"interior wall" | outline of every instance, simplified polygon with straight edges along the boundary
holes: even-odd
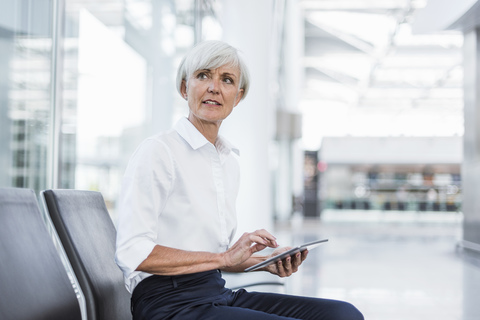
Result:
[[[269,0],[260,1],[252,0],[239,1],[227,0],[222,3],[222,12],[220,16],[223,21],[223,40],[240,50],[249,69],[251,81],[251,86],[245,100],[241,101],[222,125],[222,134],[240,150],[241,183],[237,202],[238,236],[245,232],[249,232],[262,228],[271,230],[273,225],[273,218],[271,201],[272,197],[270,182],[269,154],[270,144],[273,138],[273,130],[274,108],[271,95],[271,66],[270,61],[273,37],[272,18],[273,1]],[[248,16],[248,23],[244,20]]]
[[[463,189],[463,202],[462,206],[464,215],[464,229],[463,236],[465,241],[480,245],[480,199],[478,195],[478,190],[480,190],[480,91],[480,33],[480,29],[476,28],[465,33],[464,46],[464,97],[465,101],[464,110],[465,125],[464,142],[464,155],[462,171]]]

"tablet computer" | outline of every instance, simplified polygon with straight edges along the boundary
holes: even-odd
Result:
[[[317,247],[318,246],[323,243],[328,241],[328,239],[321,239],[323,240],[318,240],[311,242],[306,243],[288,250],[280,254],[270,258],[264,261],[250,267],[244,270],[246,272],[253,271],[258,269],[269,265],[279,261],[282,260],[287,257],[306,250],[310,250]]]

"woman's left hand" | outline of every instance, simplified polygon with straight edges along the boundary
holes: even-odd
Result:
[[[275,274],[281,277],[287,277],[298,271],[298,268],[307,257],[308,253],[308,250],[304,250],[306,251],[295,253],[294,255],[286,257],[282,260],[270,265],[266,267],[266,271],[271,272],[269,273]],[[288,247],[282,247],[284,248],[279,248],[273,251],[273,253],[267,258],[270,258],[282,253],[292,248]]]

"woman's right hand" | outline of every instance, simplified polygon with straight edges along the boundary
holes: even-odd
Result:
[[[267,247],[276,248],[278,247],[275,237],[265,230],[261,229],[250,233],[245,233],[238,239],[236,243],[225,252],[224,253],[225,267],[230,268],[238,265],[244,262],[251,257],[254,253],[262,250]]]

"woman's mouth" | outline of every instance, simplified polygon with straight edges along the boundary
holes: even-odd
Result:
[[[205,104],[214,105],[220,106],[218,105],[222,105],[220,103],[214,100],[212,100],[209,99],[202,102]]]

